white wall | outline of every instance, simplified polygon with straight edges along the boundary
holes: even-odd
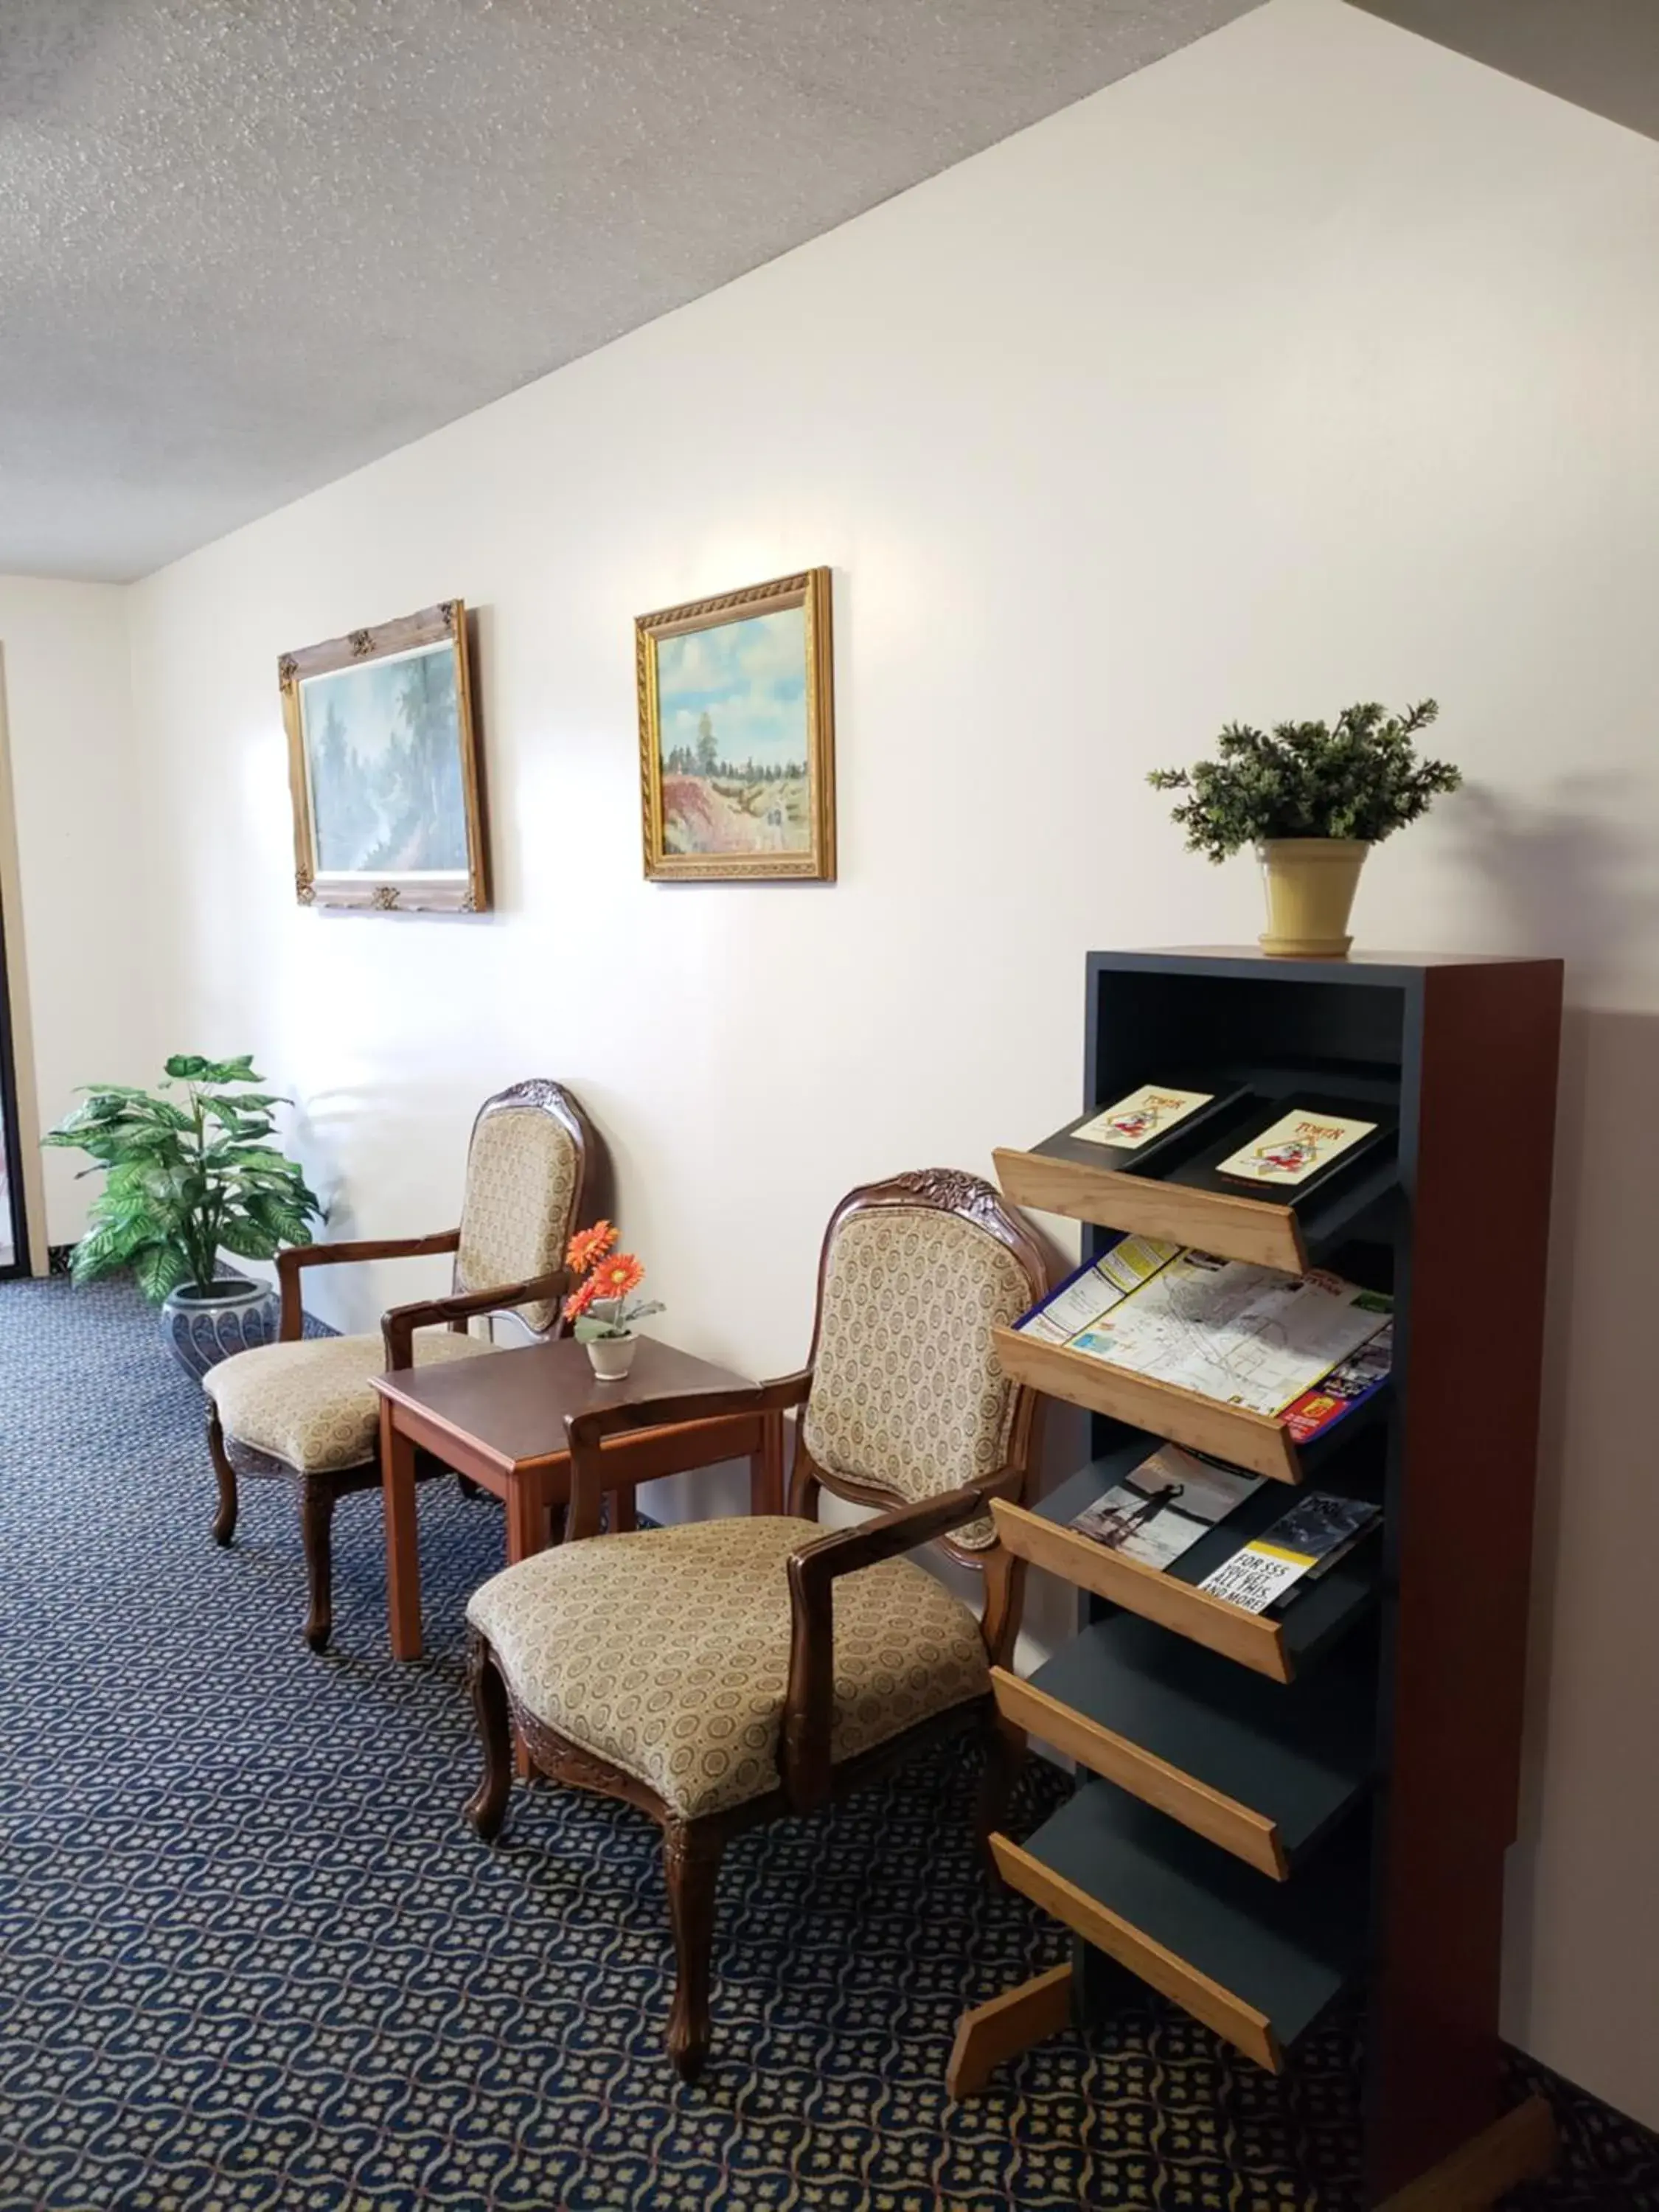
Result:
[[[155,891],[141,844],[127,621],[131,595],[116,586],[0,576],[0,725],[9,750],[17,916],[8,907],[9,957],[27,994],[27,1036],[21,1039],[20,1085],[31,1091],[37,1127],[46,1128],[73,1104],[75,1086],[94,1079],[144,1080],[153,1042],[149,967],[145,956],[148,904]],[[52,1243],[72,1242],[82,1230],[88,1186],[76,1182],[80,1156],[52,1150],[43,1157],[46,1235]]]
[[[1259,925],[1248,863],[1217,872],[1182,855],[1145,769],[1194,756],[1222,723],[1435,693],[1473,787],[1372,861],[1358,919],[1370,944],[1569,952],[1573,964],[1528,1804],[1511,1894],[1509,2032],[1613,2102],[1659,2122],[1659,1923],[1644,1908],[1659,1837],[1659,1783],[1639,1713],[1653,1694],[1659,1608],[1644,1601],[1659,1538],[1640,1353],[1656,1204],[1648,1152],[1659,991],[1653,723],[1659,689],[1659,148],[1328,0],[1276,0],[1261,12],[692,307],[160,574],[135,592],[135,665],[169,1041],[202,1050],[252,1048],[304,1100],[303,1143],[351,1227],[415,1231],[453,1218],[468,1115],[489,1088],[532,1072],[565,1077],[607,1131],[620,1167],[623,1218],[684,1343],[763,1373],[799,1358],[825,1212],[854,1181],[936,1160],[985,1169],[990,1146],[1050,1127],[1079,1097],[1082,954],[1091,945],[1247,939]],[[637,611],[819,562],[835,566],[842,878],[837,888],[649,887],[641,880],[630,619]],[[274,664],[279,651],[458,592],[478,608],[499,913],[477,921],[329,917],[296,908]],[[335,1289],[338,1317],[367,1319],[385,1286]]]

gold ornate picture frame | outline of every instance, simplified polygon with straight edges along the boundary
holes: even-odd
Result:
[[[836,836],[830,570],[818,568],[641,617],[635,623],[645,874],[651,880],[835,880]]]
[[[473,708],[466,615],[462,601],[452,599],[386,623],[282,655],[278,662],[295,820],[296,896],[301,904],[373,911],[479,912],[488,908],[489,889],[481,759]]]

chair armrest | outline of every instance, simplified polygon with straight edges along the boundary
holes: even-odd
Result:
[[[382,1317],[381,1327],[386,1367],[393,1371],[412,1366],[412,1334],[416,1329],[561,1297],[569,1285],[568,1272],[562,1268],[539,1277],[505,1285],[450,1294],[434,1299],[413,1302],[388,1310]]]
[[[597,1534],[604,1492],[630,1487],[641,1478],[602,1462],[602,1447],[606,1437],[626,1431],[745,1413],[780,1413],[804,1402],[811,1382],[811,1370],[806,1370],[760,1384],[667,1393],[589,1410],[565,1418],[572,1475],[566,1540]]]
[[[835,1682],[832,1585],[838,1577],[915,1549],[987,1513],[991,1498],[1018,1489],[1024,1482],[1024,1468],[1006,1467],[979,1482],[885,1512],[848,1528],[831,1532],[799,1547],[787,1560],[793,1621],[790,1664],[780,1745],[780,1771],[793,1808],[805,1813],[825,1802],[830,1794]]]
[[[280,1341],[298,1340],[304,1327],[299,1271],[306,1267],[385,1259],[437,1255],[459,1250],[459,1228],[428,1236],[388,1240],[366,1240],[286,1247],[276,1254],[276,1265],[282,1297],[279,1337]]]

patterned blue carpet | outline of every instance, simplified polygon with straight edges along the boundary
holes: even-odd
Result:
[[[721,1889],[714,2057],[695,2090],[678,2084],[660,2051],[672,1958],[653,1827],[629,1810],[547,1788],[517,1794],[502,1845],[486,1849],[459,1822],[476,1758],[459,1668],[464,1598],[502,1558],[499,1511],[441,1483],[422,1492],[428,1658],[399,1668],[386,1656],[379,1500],[349,1498],[337,1516],[334,1650],[318,1660],[300,1642],[304,1578],[295,1500],[284,1486],[247,1484],[236,1547],[216,1551],[198,1395],[161,1352],[152,1320],[121,1285],[76,1291],[60,1282],[0,1285],[0,2201],[13,2208],[538,2208],[825,2207],[842,2212],[1093,2206],[1348,2212],[1355,2073],[1349,2038],[1334,2028],[1277,2083],[1161,2008],[1126,2013],[1097,2049],[1063,2038],[1010,2067],[994,2092],[954,2107],[941,2084],[957,2012],[1060,1956],[1054,1928],[982,1875],[968,1844],[972,1765],[952,1754],[829,1815],[759,1832],[729,1851]],[[1030,1818],[1064,1786],[1040,1767],[1027,1785]],[[1598,2202],[1564,2188],[1538,2204]]]

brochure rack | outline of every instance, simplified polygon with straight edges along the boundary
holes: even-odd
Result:
[[[1269,1103],[1330,1095],[1376,1102],[1389,1142],[1284,1205],[1206,1187],[1230,1139],[1210,1127],[1127,1166],[1066,1136],[996,1158],[1009,1197],[1086,1222],[1085,1258],[1127,1231],[1300,1273],[1322,1265],[1395,1301],[1391,1387],[1301,1452],[1279,1425],[1012,1330],[996,1339],[1008,1372],[1093,1412],[1095,1460],[1034,1509],[995,1505],[1004,1542],[1083,1592],[1081,1632],[1027,1680],[998,1669],[994,1686],[1006,1726],[1038,1735],[1079,1763],[1079,1789],[1031,1838],[993,1839],[1003,1877],[1073,1929],[1073,1962],[963,2016],[951,2086],[968,2094],[1002,2058],[1074,2019],[1085,2027],[1109,2002],[1115,1962],[1276,2069],[1340,1990],[1358,1986],[1365,2008],[1365,2203],[1432,2187],[1454,2156],[1459,2204],[1487,2203],[1548,2161],[1552,2132],[1541,2107],[1502,2115],[1498,1998],[1504,1851],[1516,1832],[1522,1697],[1562,973],[1559,961],[1394,955],[1336,962],[1275,959],[1248,951],[1093,953],[1088,960],[1086,1109],[1174,1077]],[[1143,1566],[1071,1529],[1069,1522],[1163,1437],[1274,1478],[1166,1571]],[[1381,1505],[1382,1530],[1272,1614],[1253,1615],[1193,1587],[1285,1505],[1277,1481],[1304,1480]]]
[[[1015,1204],[1124,1231],[1152,1235],[1297,1275],[1307,1273],[1310,1245],[1329,1244],[1334,1231],[1364,1212],[1397,1182],[1397,1170],[1393,1157],[1356,1162],[1357,1173],[1310,1194],[1304,1201],[1277,1203],[1255,1196],[1211,1189],[1163,1177],[1108,1168],[1073,1156],[1085,1149],[1073,1139],[1066,1154],[997,1149],[993,1157],[1004,1192]]]

